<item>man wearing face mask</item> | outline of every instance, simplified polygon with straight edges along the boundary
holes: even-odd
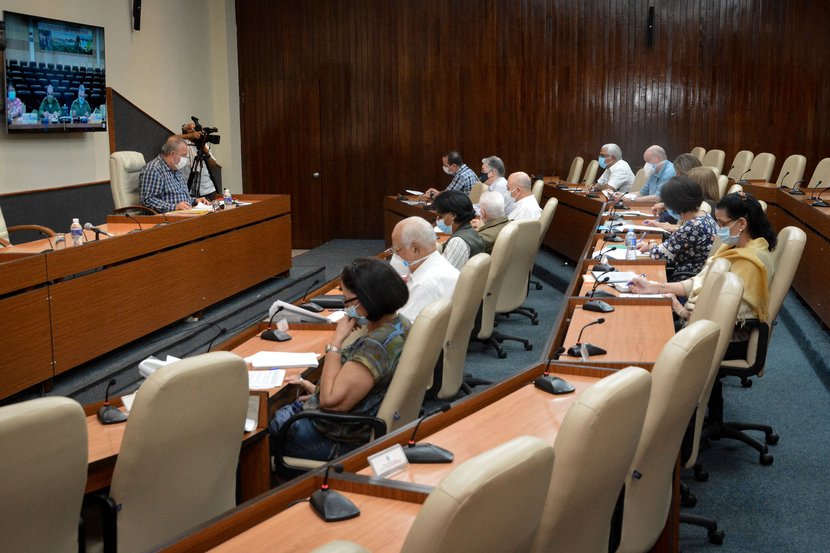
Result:
[[[443,169],[446,174],[452,176],[452,180],[445,190],[458,190],[468,195],[472,188],[479,180],[473,171],[463,161],[462,157],[458,151],[448,151],[442,158]],[[435,196],[440,192],[434,188],[429,188],[425,194],[431,197]]]
[[[508,217],[504,215],[504,202],[500,194],[496,192],[483,192],[479,200],[480,216],[482,223],[477,230],[482,240],[484,247],[484,252],[490,254],[492,250],[499,233],[500,233],[509,221]]]
[[[532,185],[531,180],[528,174],[523,172],[512,173],[508,178],[508,191],[515,202],[515,206],[508,217],[511,220],[533,219],[538,220],[541,216],[542,210],[532,192]]]
[[[393,255],[391,264],[406,282],[409,293],[409,300],[398,312],[413,323],[421,310],[434,301],[452,296],[460,272],[454,267],[437,251],[435,234],[432,225],[421,217],[410,217],[399,222],[392,231],[392,247]]]
[[[12,84],[8,85],[6,107],[7,113],[7,119],[10,123],[14,119],[22,116],[26,111],[25,104],[17,97],[15,88]]]
[[[60,104],[54,96],[53,87],[51,84],[46,86],[46,95],[39,108],[39,113],[41,117],[47,115],[56,117],[60,115],[61,109]]]
[[[596,190],[609,190],[615,192],[625,193],[629,191],[635,177],[629,165],[622,157],[620,148],[615,144],[606,144],[601,148],[598,160],[598,164],[604,171],[598,180],[594,188]]]
[[[637,200],[644,202],[660,202],[660,190],[664,183],[675,176],[676,172],[673,163],[667,160],[667,156],[665,150],[661,147],[657,145],[652,145],[644,152],[643,157],[645,164],[644,169],[648,177],[647,181],[637,194]]]
[[[504,200],[504,213],[509,214],[512,210],[515,204],[513,199],[507,189],[507,180],[505,177],[505,167],[503,162],[498,156],[491,156],[483,159],[480,178],[482,182],[486,184],[490,192],[496,192],[500,194]]]
[[[91,113],[91,108],[89,104],[85,99],[85,87],[81,84],[78,89],[78,97],[72,104],[70,108],[70,114],[73,119],[81,117],[88,117]]]
[[[165,212],[191,209],[194,204],[181,171],[187,163],[188,149],[184,141],[176,137],[172,137],[163,144],[159,155],[154,159],[146,164],[139,174],[139,193],[140,203],[159,212]],[[200,197],[195,202],[204,203],[204,199]]]

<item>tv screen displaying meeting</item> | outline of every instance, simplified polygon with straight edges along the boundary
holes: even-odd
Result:
[[[100,27],[4,11],[6,41],[5,62],[5,116],[7,132],[45,132],[102,131],[106,129],[106,85],[104,29]]]

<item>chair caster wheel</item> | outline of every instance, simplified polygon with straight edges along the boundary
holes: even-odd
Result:
[[[700,482],[704,482],[708,481],[709,477],[709,475],[708,471],[702,470],[696,470],[694,474],[694,477],[696,481]]]
[[[695,495],[689,494],[689,495],[683,498],[682,501],[684,507],[692,508],[696,506],[697,502],[697,499]]]
[[[741,382],[742,387],[747,388],[751,388],[753,384],[753,381],[747,378],[743,378],[742,377]]]
[[[765,439],[766,443],[770,445],[774,445],[778,443],[780,439],[780,437],[777,433],[773,432],[772,433],[766,434]]]
[[[524,345],[524,349],[527,351],[531,351],[533,349],[533,345],[530,343]]]
[[[765,466],[769,466],[773,463],[774,459],[772,455],[768,453],[762,453],[759,458],[760,464]]]
[[[533,319],[532,321],[531,319],[531,324],[538,327],[539,323],[538,319]]]
[[[708,539],[711,544],[720,545],[724,542],[725,534],[722,530],[716,530],[708,533]]]
[[[498,358],[503,359],[507,357],[507,353],[502,351],[503,352],[498,352]]]

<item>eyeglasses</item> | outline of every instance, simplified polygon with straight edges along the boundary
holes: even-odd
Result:
[[[358,297],[354,296],[350,298],[344,298],[343,303],[344,301],[344,305],[351,303],[355,301],[358,301]]]
[[[717,220],[716,221],[717,227],[720,228],[730,227],[738,220],[733,220],[724,222]]]

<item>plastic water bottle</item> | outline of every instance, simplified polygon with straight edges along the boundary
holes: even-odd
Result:
[[[70,227],[70,232],[73,246],[79,246],[83,244],[83,229],[79,222],[79,219],[73,217],[72,223]]]
[[[225,188],[223,195],[224,209],[232,209],[234,206],[233,199],[229,189]]]
[[[625,237],[626,253],[626,260],[636,260],[637,256],[637,240],[636,235],[632,229],[629,229]]]

